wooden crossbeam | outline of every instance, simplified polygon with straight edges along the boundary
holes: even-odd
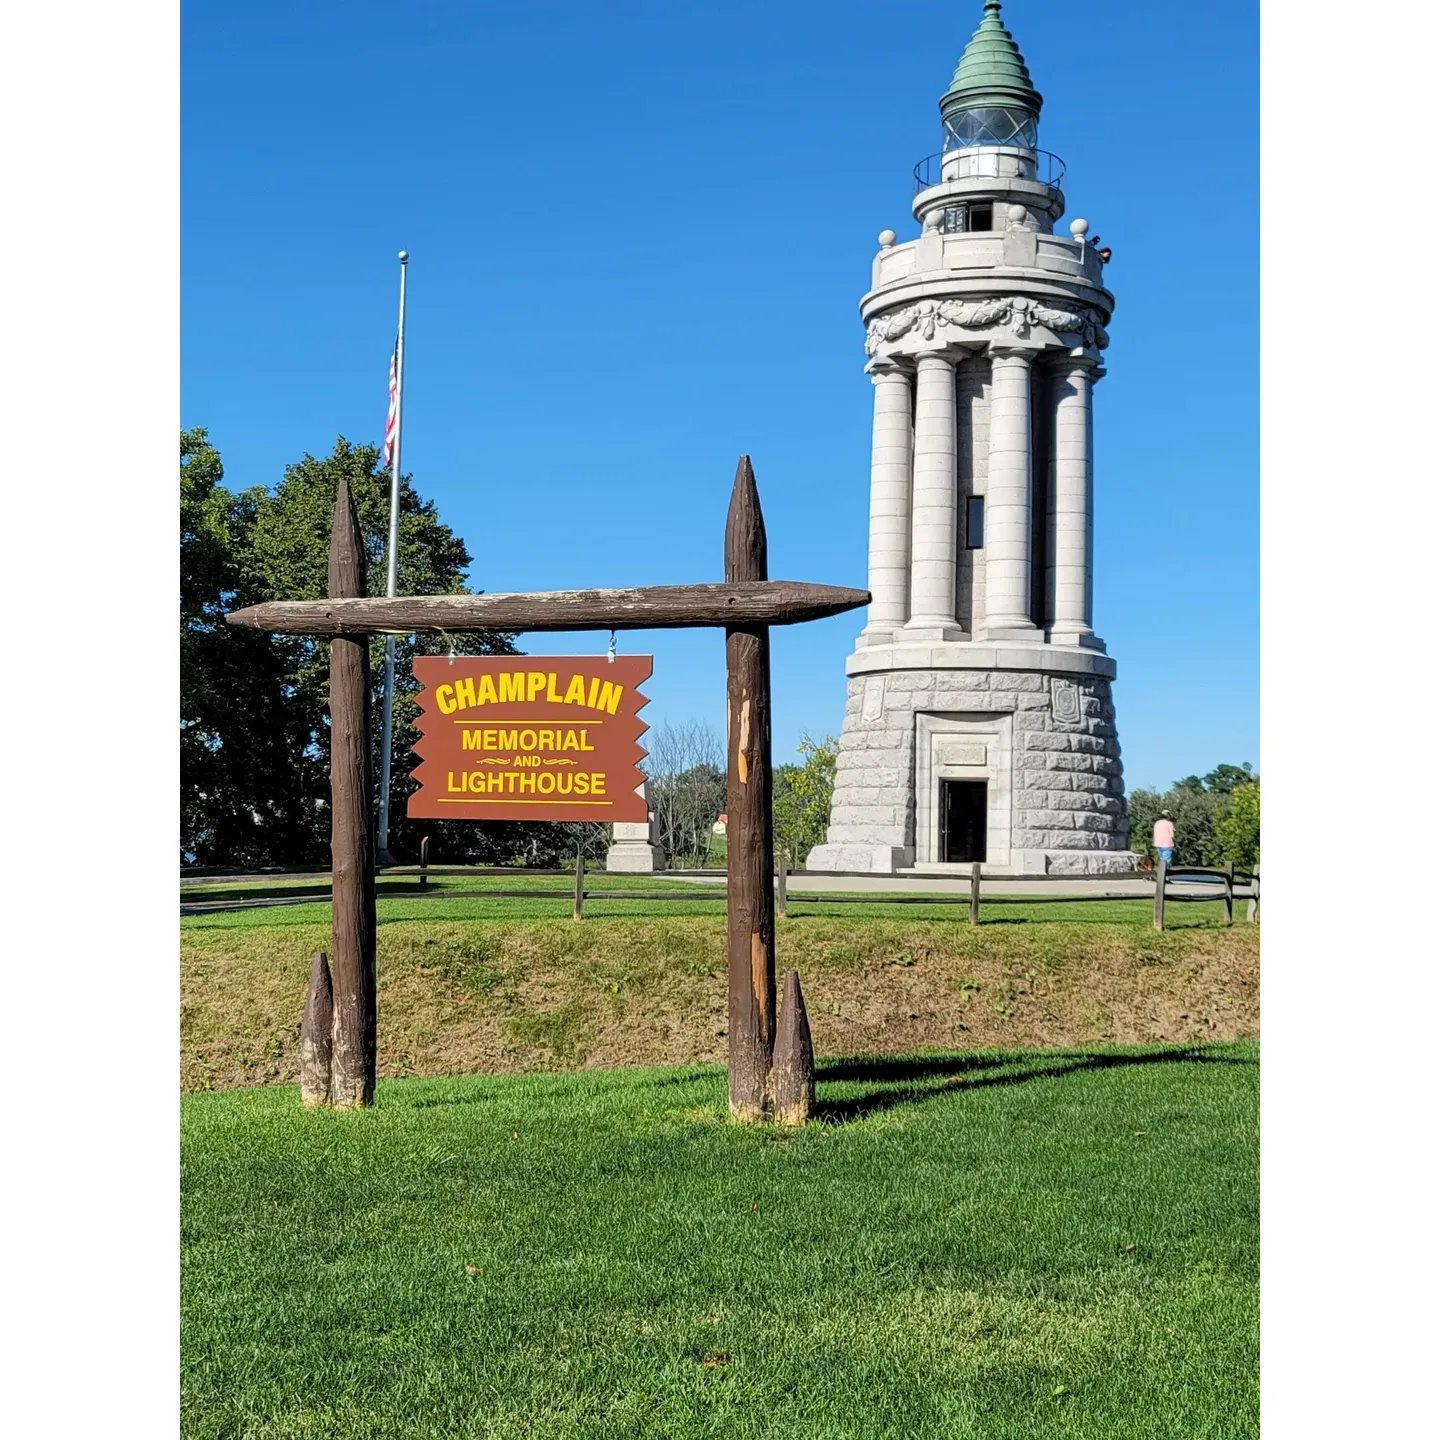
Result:
[[[724,583],[592,590],[265,602],[227,614],[226,623],[274,633],[342,636],[375,633],[455,633],[480,629],[540,632],[788,625],[836,615],[869,604],[869,591],[803,582],[756,580]]]

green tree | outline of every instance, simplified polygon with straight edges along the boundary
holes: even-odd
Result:
[[[291,464],[273,493],[257,486],[237,496],[223,489],[220,456],[200,429],[181,434],[182,853],[198,863],[255,865],[323,861],[328,843],[328,644],[305,637],[274,637],[232,629],[221,621],[224,611],[265,600],[322,598],[326,589],[331,518],[341,476],[347,479],[364,538],[368,594],[384,594],[389,481],[375,448],[339,440],[330,455]],[[465,593],[470,555],[461,541],[403,476],[400,493],[399,587],[403,594]],[[416,653],[446,653],[447,639],[428,636],[397,640],[394,761],[391,806],[391,853],[414,857],[420,835],[404,815],[415,738],[416,690],[409,663]],[[421,828],[435,837],[434,854],[448,858],[514,859],[526,851],[526,836],[518,824],[427,822]],[[515,653],[511,635],[481,630],[448,637],[464,653]],[[378,636],[372,643],[375,772],[378,776],[384,643]]]
[[[331,519],[341,477],[348,483],[364,541],[367,594],[385,594],[390,480],[375,446],[351,444],[340,437],[330,455],[319,459],[309,455],[289,466],[274,492],[253,491],[255,514],[244,555],[245,573],[266,599],[321,599],[326,592]],[[390,850],[398,858],[416,858],[422,833],[431,835],[434,858],[511,861],[531,850],[517,822],[410,822],[404,806],[412,787],[418,687],[410,666],[416,654],[444,654],[451,646],[465,654],[516,654],[511,634],[485,630],[441,636],[396,637],[393,761],[390,809]],[[398,593],[414,595],[470,593],[465,580],[471,557],[463,541],[439,520],[434,502],[421,498],[405,475],[400,485]],[[318,758],[328,767],[328,732],[324,724],[328,686],[328,643],[303,637],[283,638],[294,685],[314,723]],[[371,640],[373,773],[378,779],[383,697],[383,637]],[[545,826],[546,863],[557,846]]]
[[[221,459],[202,428],[181,433],[180,460],[181,859],[195,863],[249,865],[294,863],[310,858],[317,838],[313,794],[321,777],[315,771],[311,726],[287,679],[286,656],[273,636],[226,627],[223,612],[261,598],[248,584],[238,558],[253,517],[253,502],[224,489]]]
[[[838,741],[828,734],[819,744],[807,735],[803,736],[798,750],[803,763],[781,765],[774,771],[773,826],[776,845],[784,850],[792,866],[802,866],[810,850],[825,840],[834,786]]]
[[[1224,764],[1218,766],[1204,777],[1202,782],[1205,789],[1215,793],[1230,794],[1240,787],[1258,784],[1258,777],[1253,771],[1250,763],[1246,762],[1239,766]]]
[[[1203,777],[1192,775],[1176,781],[1165,793],[1144,789],[1133,790],[1127,797],[1132,849],[1157,859],[1152,841],[1153,825],[1163,809],[1169,812],[1175,828],[1174,865],[1218,865],[1228,858],[1220,827],[1232,808],[1234,795],[1247,786],[1256,790],[1256,818],[1258,846],[1258,777],[1248,763],[1240,766],[1220,765]]]
[[[1239,869],[1250,870],[1260,862],[1260,792],[1258,784],[1241,784],[1231,791],[1226,812],[1217,818],[1216,828],[1224,860],[1233,861]]]

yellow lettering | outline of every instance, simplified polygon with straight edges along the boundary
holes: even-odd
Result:
[[[474,750],[482,748],[481,742],[481,732],[468,729],[462,732],[462,750]]]
[[[535,790],[537,778],[535,774],[526,772],[520,775],[519,780],[519,789],[522,793]]]
[[[546,703],[557,704],[562,703],[561,698],[556,691],[556,672],[549,672],[547,678]]]
[[[436,703],[441,712],[447,714],[453,713],[457,707],[454,697],[453,687],[448,684],[442,684],[435,690],[435,697]]]
[[[559,774],[556,778],[556,790],[558,794],[570,794],[572,789],[572,783],[574,778],[568,772]]]
[[[564,703],[568,705],[573,704],[584,705],[586,691],[584,677],[575,674],[571,679],[567,687],[564,698]]]
[[[468,708],[475,705],[475,693],[473,681],[470,677],[463,677],[455,683],[456,705],[460,708]]]
[[[540,692],[545,688],[546,676],[544,672],[528,672],[527,680],[528,690],[527,700],[533,703]]]
[[[590,778],[588,773],[583,772],[575,774],[573,787],[575,795],[586,795],[589,791],[589,784]]]
[[[541,793],[552,793],[555,788],[555,775],[547,770],[536,777],[537,787]]]
[[[591,680],[587,704],[588,708],[598,708],[597,701],[599,689],[601,683],[598,677]]]
[[[556,747],[554,743],[556,732],[542,729],[538,732],[537,741],[537,750],[541,751],[554,750]]]
[[[479,677],[478,696],[478,704],[493,703],[497,701],[496,689],[493,677],[489,673],[484,673]]]
[[[487,729],[482,732],[483,736],[483,749],[492,750],[496,748],[496,731],[491,729]]]
[[[519,732],[517,748],[527,752],[536,749],[536,731],[527,729]]]
[[[513,730],[499,730],[497,734],[497,748],[501,750],[513,750],[517,748],[517,732]]]
[[[597,796],[605,794],[605,787],[606,777],[603,772],[594,772],[591,776],[591,794]]]
[[[563,742],[560,747],[563,750],[575,750],[580,748],[578,742],[575,730],[567,730],[563,732]]]
[[[595,747],[588,743],[587,735],[587,731],[582,729],[580,732],[580,738],[581,742],[579,748],[583,751],[593,751]]]
[[[620,699],[623,694],[623,687],[613,682],[606,681],[602,684],[596,708],[604,710],[608,713],[614,715],[617,711]]]
[[[452,771],[447,773],[447,791],[452,793],[457,792],[461,792],[466,788],[463,782],[458,787],[455,783],[455,773]]]
[[[505,777],[504,772],[496,772],[490,774],[487,778],[487,791],[496,792],[503,790]]]
[[[521,703],[524,699],[524,672],[507,672],[500,675],[498,690],[500,703]]]

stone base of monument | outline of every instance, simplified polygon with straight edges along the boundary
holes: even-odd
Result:
[[[607,850],[605,868],[609,872],[632,873],[654,873],[665,868],[664,853],[653,841],[653,820],[649,823],[614,823],[613,828],[613,842]]]
[[[1130,851],[1120,755],[1111,690],[1115,662],[1090,646],[954,643],[914,646],[899,636],[894,644],[859,646],[848,662],[848,690],[827,839],[807,856],[807,870],[880,873],[969,874],[968,857],[981,852],[984,875],[1119,875],[1133,873],[1139,858]]]

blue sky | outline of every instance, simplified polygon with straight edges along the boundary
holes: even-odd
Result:
[[[881,229],[913,237],[911,167],[939,146],[937,99],[982,11],[981,3],[571,3],[257,3],[182,11],[182,424],[208,426],[233,486],[276,483],[286,463],[347,439],[379,440],[395,314],[397,249],[410,250],[404,466],[474,553],[471,582],[490,591],[718,580],[724,513],[738,453],[753,456],[776,577],[865,585],[871,395],[857,310]],[[1258,16],[1254,4],[1169,5],[1011,0],[1003,14],[1045,99],[1039,143],[1067,161],[1066,201],[1115,251],[1106,279],[1118,297],[1106,378],[1096,391],[1096,625],[1120,665],[1115,694],[1128,785],[1162,784],[1221,762],[1258,761]],[[773,632],[775,757],[786,760],[803,733],[840,732],[844,671],[863,613]],[[650,720],[703,718],[723,730],[723,638],[703,631],[621,635],[621,648],[655,653]],[[602,636],[528,638],[535,653],[603,650]]]

